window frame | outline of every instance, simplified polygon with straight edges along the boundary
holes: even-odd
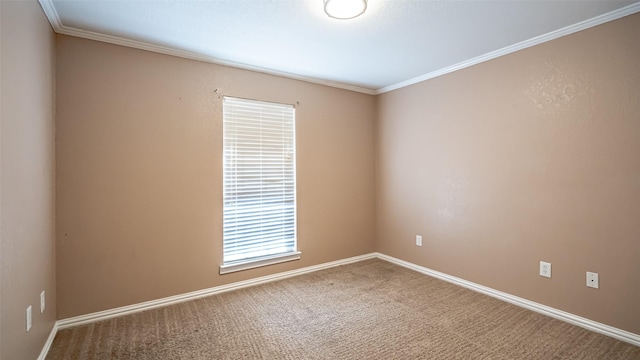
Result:
[[[298,249],[297,214],[297,157],[296,120],[296,109],[294,105],[228,96],[224,96],[222,109],[223,123],[223,205],[222,263],[220,267],[220,274],[225,274],[300,259],[301,253]],[[291,136],[290,140],[292,149],[293,209],[293,247],[291,251],[284,252],[229,261],[225,261],[226,219],[228,197],[227,185],[228,168],[237,171],[238,165],[234,167],[228,167],[228,152],[237,152],[237,145],[227,145],[228,134],[228,127],[234,126],[227,124],[234,121],[237,127],[238,119],[228,120],[226,107],[229,100],[259,109],[261,105],[268,107],[275,106],[284,109],[291,109]],[[262,187],[265,183],[261,180],[261,194],[265,194]],[[261,163],[259,170],[261,175],[264,171]],[[283,196],[288,193],[284,191],[286,186],[283,182]],[[290,177],[284,176],[280,180],[285,181]],[[288,165],[283,165],[283,171],[287,169]],[[289,219],[283,212],[282,218]],[[230,157],[237,160],[237,154]],[[261,123],[259,127],[261,132],[263,128]],[[282,140],[282,144],[286,144],[286,140]],[[262,152],[260,159],[264,159]],[[238,184],[237,180],[232,184]],[[232,141],[237,141],[237,133],[236,138]]]

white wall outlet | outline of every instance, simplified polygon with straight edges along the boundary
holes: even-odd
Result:
[[[418,246],[422,246],[422,236],[420,235],[416,235],[416,245]]]
[[[599,288],[599,280],[598,273],[588,272],[586,272],[586,286],[588,287],[595,288]]]
[[[540,261],[540,264],[539,275],[544,277],[551,278],[551,263]]]
[[[40,294],[40,313],[43,313],[45,309],[45,291],[43,290]]]
[[[32,307],[33,306],[29,305],[26,310],[26,331],[29,332],[32,326]]]

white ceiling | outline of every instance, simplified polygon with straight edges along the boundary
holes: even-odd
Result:
[[[353,20],[338,20],[330,18],[323,12],[323,0],[132,0],[39,0],[56,32],[160,52],[292,77],[373,94],[387,91],[436,76],[639,11],[640,1],[590,0],[586,1],[512,0],[505,1],[371,0],[364,15]]]

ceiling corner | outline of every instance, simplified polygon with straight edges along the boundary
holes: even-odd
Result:
[[[56,33],[60,32],[62,28],[62,24],[54,5],[53,4],[52,0],[38,0],[53,29]]]

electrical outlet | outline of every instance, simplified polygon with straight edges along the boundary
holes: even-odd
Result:
[[[40,313],[43,313],[45,309],[45,291],[43,290],[40,294]]]
[[[26,310],[26,331],[29,332],[32,326],[32,307],[33,306],[29,305]]]
[[[551,263],[540,261],[540,264],[539,275],[543,277],[551,278]]]
[[[416,245],[418,246],[422,246],[422,236],[420,235],[416,235]]]
[[[586,286],[588,287],[595,288],[599,288],[599,278],[598,273],[588,272],[586,272]]]

